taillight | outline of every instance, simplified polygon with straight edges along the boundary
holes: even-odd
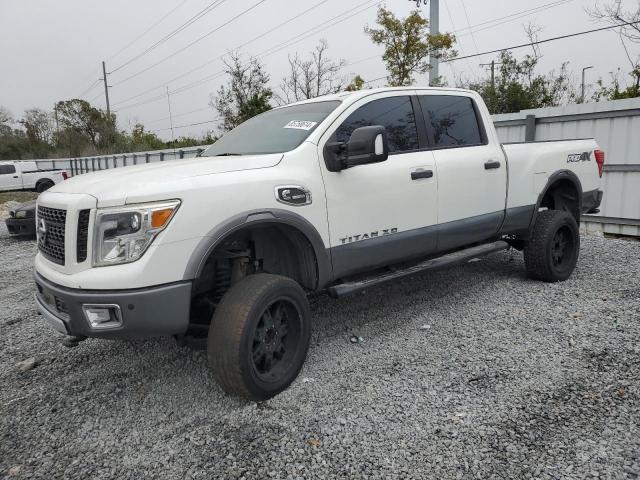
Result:
[[[62,174],[63,180],[64,180],[68,179],[68,175],[66,171],[63,171]]]
[[[602,177],[603,173],[603,169],[605,161],[605,152],[601,150],[595,150],[594,153],[598,169],[599,176]]]

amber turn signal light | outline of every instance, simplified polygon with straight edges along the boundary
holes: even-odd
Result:
[[[168,209],[157,210],[152,212],[151,219],[151,224],[152,228],[160,228],[164,227],[173,214],[174,209],[166,208]]]

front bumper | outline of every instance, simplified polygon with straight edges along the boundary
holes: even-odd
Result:
[[[28,218],[18,218],[10,217],[5,220],[9,233],[13,235],[26,236],[36,236],[36,225],[34,217]]]
[[[37,289],[35,297],[37,307],[49,325],[56,330],[67,335],[106,338],[141,338],[184,333],[188,329],[191,294],[191,282],[181,282],[131,290],[93,290],[73,289],[60,286],[49,281],[36,272],[35,277]],[[91,327],[85,316],[82,305],[97,305],[119,305],[123,325],[108,329],[103,328],[95,329]]]

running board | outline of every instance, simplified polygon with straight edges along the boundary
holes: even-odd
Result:
[[[410,267],[398,270],[383,273],[377,276],[367,278],[357,281],[347,282],[329,287],[328,292],[331,297],[336,298],[345,296],[371,287],[376,286],[395,280],[409,277],[416,274],[427,271],[440,269],[464,263],[474,258],[504,250],[509,249],[509,244],[504,241],[497,241],[493,243],[476,246],[455,252],[436,258],[424,261]]]

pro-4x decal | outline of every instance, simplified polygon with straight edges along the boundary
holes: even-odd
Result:
[[[584,152],[580,154],[569,154],[567,159],[567,163],[571,163],[585,161],[591,161],[591,152]]]

